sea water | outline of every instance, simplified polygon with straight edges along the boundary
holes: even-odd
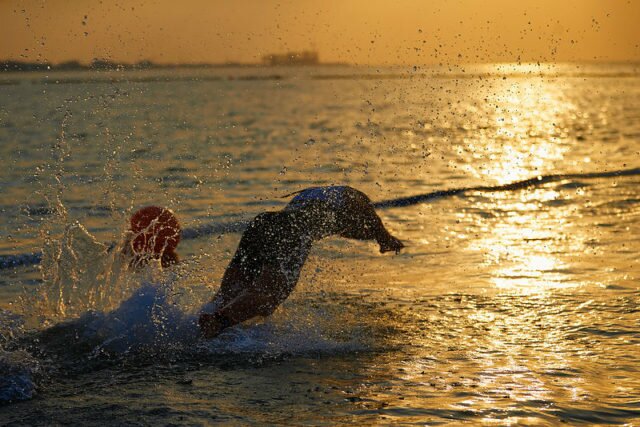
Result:
[[[0,423],[5,424],[206,424],[215,422],[281,424],[478,424],[637,423],[640,418],[640,266],[638,258],[640,222],[640,74],[637,65],[606,64],[504,65],[416,68],[321,67],[0,74],[1,219],[0,240]],[[407,244],[401,255],[380,255],[375,244],[330,238],[315,246],[293,294],[271,317],[242,324],[207,342],[197,337],[196,313],[214,292],[235,249],[244,223],[260,212],[282,208],[289,199],[281,197],[309,186],[350,185],[367,193],[374,202],[391,201],[378,211],[389,230]],[[118,251],[132,211],[150,203],[173,208],[185,228],[180,265],[165,271],[155,266],[131,272]],[[393,200],[418,195],[428,196],[400,207]],[[533,178],[526,186],[504,185]]]

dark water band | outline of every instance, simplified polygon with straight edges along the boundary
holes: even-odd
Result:
[[[468,192],[491,192],[514,191],[539,186],[549,183],[567,180],[583,180],[603,178],[611,178],[640,175],[640,168],[601,172],[564,174],[553,174],[540,176],[503,185],[489,186],[474,186],[435,191],[428,193],[412,196],[392,199],[374,203],[374,208],[383,209],[409,206],[458,195]],[[233,222],[205,224],[197,227],[185,228],[182,232],[182,239],[189,240],[217,234],[223,234],[243,231],[248,223],[247,221],[237,221]],[[42,253],[36,253],[0,255],[0,270],[23,266],[39,264],[42,259]],[[111,244],[111,248],[116,245]]]
[[[409,206],[433,200],[457,195],[468,192],[495,192],[519,190],[542,185],[548,183],[569,180],[582,180],[602,178],[609,178],[640,175],[640,168],[629,169],[603,172],[565,174],[553,174],[540,176],[510,183],[502,185],[490,186],[477,186],[435,191],[429,193],[401,198],[397,198],[374,203],[375,208],[380,209]]]

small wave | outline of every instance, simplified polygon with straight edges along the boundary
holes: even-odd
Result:
[[[570,181],[572,182],[563,183],[558,186],[559,189],[570,189],[568,190],[575,189],[586,188],[590,186],[590,184],[584,182],[578,181]]]
[[[623,408],[596,406],[588,409],[584,408],[567,408],[559,407],[550,410],[550,413],[555,415],[564,422],[572,421],[573,422],[580,422],[594,424],[620,424],[624,423],[630,419],[638,419],[640,416],[640,410]]]
[[[614,178],[628,176],[636,176],[640,175],[640,168],[629,169],[601,172],[564,174],[552,174],[535,177],[502,185],[490,186],[477,186],[435,191],[430,193],[400,198],[392,199],[380,202],[374,203],[374,207],[379,209],[410,206],[442,198],[455,196],[468,192],[493,192],[514,191],[543,185],[548,183],[569,180],[583,180],[603,178]]]
[[[640,333],[634,329],[618,329],[608,328],[608,329],[589,326],[585,327],[576,328],[576,332],[583,333],[590,335],[597,335],[609,337],[624,336],[629,335],[633,337],[640,337]]]
[[[21,266],[26,266],[38,264],[42,261],[43,254],[40,252],[36,252],[32,253],[28,253],[12,255],[0,255],[0,270],[18,267]]]

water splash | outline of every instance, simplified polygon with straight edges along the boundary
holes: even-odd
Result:
[[[111,250],[105,245],[99,242],[79,223],[74,223],[67,226],[60,240],[46,240],[43,250],[43,258],[41,267],[43,282],[35,294],[24,297],[21,302],[22,310],[30,325],[36,324],[47,325],[53,322],[76,317],[90,310],[108,310],[113,308],[128,295],[133,284],[129,278],[127,261],[121,256],[119,249]]]
[[[55,372],[82,371],[98,369],[105,363],[123,363],[132,358],[152,362],[176,358],[212,358],[229,356],[265,359],[291,354],[330,353],[356,351],[364,348],[357,339],[335,339],[327,331],[326,313],[310,308],[281,309],[266,322],[257,321],[231,328],[213,340],[200,340],[197,318],[207,297],[189,287],[195,272],[190,272],[188,262],[171,270],[163,270],[158,259],[143,267],[134,269],[118,248],[111,249],[97,241],[80,223],[67,225],[60,240],[47,242],[43,250],[43,283],[35,293],[21,298],[21,313],[0,312],[0,403],[28,399],[36,393],[41,374],[56,376]]]

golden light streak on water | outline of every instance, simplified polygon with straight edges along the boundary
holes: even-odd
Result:
[[[470,249],[484,254],[484,264],[490,271],[492,283],[499,289],[515,289],[528,293],[560,288],[578,287],[582,282],[574,280],[570,273],[571,268],[570,261],[563,259],[561,253],[575,253],[580,250],[581,243],[587,237],[575,234],[580,231],[571,226],[572,211],[561,206],[555,206],[553,210],[545,209],[546,205],[562,200],[560,194],[555,190],[541,188],[531,191],[524,191],[516,198],[511,194],[496,194],[500,209],[490,221],[479,220],[484,231],[478,239],[471,240],[469,244]]]
[[[480,233],[479,239],[470,239],[469,247],[484,254],[485,264],[491,266],[491,281],[498,289],[517,289],[524,292],[538,292],[544,290],[577,286],[581,283],[569,279],[566,271],[571,267],[556,254],[579,250],[573,242],[580,241],[579,236],[566,236],[573,213],[561,206],[554,206],[554,210],[544,209],[548,205],[561,202],[562,196],[558,191],[547,188],[541,188],[517,193],[502,193],[494,195],[492,204],[496,202],[498,207],[496,218],[489,221],[479,220],[484,232]],[[571,114],[575,107],[564,95],[562,86],[553,81],[538,79],[529,79],[525,81],[511,80],[505,81],[486,102],[495,103],[491,119],[498,130],[490,136],[480,133],[474,146],[484,146],[486,154],[479,159],[484,161],[468,167],[486,181],[495,181],[502,184],[531,177],[531,171],[542,171],[547,163],[562,160],[568,148],[559,137],[565,131],[556,125],[561,122],[561,118]],[[494,206],[486,206],[487,213],[496,210]]]
[[[471,156],[480,162],[470,163],[466,168],[485,180],[502,184],[530,177],[532,169],[542,171],[548,162],[562,160],[569,147],[561,141],[566,131],[559,126],[563,119],[577,108],[565,95],[563,86],[547,79],[528,79],[526,80],[509,80],[498,84],[484,100],[493,106],[487,119],[490,125],[495,128],[495,132],[489,134],[481,132],[475,134],[466,140]]]

